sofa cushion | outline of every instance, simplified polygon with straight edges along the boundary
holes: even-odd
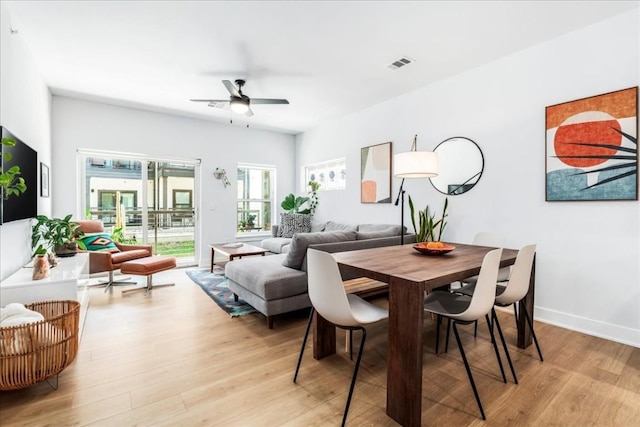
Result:
[[[225,266],[225,273],[226,277],[267,301],[307,293],[307,276],[304,272],[286,267],[281,264],[287,255],[281,254],[262,257],[250,257],[228,262]]]
[[[260,246],[265,249],[269,250],[270,252],[277,253],[283,253],[283,248],[291,243],[291,238],[273,237],[275,238],[268,238],[261,241]]]
[[[321,222],[311,221],[311,228],[310,232],[316,232],[325,231],[326,223],[327,222]]]
[[[285,259],[283,261],[281,265],[299,270],[302,266],[305,258],[308,246],[312,244],[329,243],[352,241],[356,240],[356,235],[355,231],[323,231],[325,232],[307,233],[296,233],[293,237],[289,251]]]
[[[305,233],[311,231],[311,220],[310,215],[306,214],[285,213],[281,213],[281,215],[279,227],[282,231],[278,237],[288,238],[293,237],[294,234],[302,232]]]
[[[324,231],[326,232],[333,231],[357,231],[359,226],[355,225],[343,224],[331,221],[327,221]]]
[[[86,248],[87,251],[97,251],[118,252],[119,250],[112,239],[109,233],[101,232],[103,233],[88,233],[77,239],[82,242]]]
[[[112,264],[116,265],[124,262],[141,258],[148,257],[150,253],[146,250],[142,249],[137,249],[133,250],[130,250],[114,253],[111,256]]]
[[[376,231],[362,232],[360,231],[356,232],[356,240],[361,240],[379,238],[386,237],[399,236],[399,234],[395,229],[389,228],[385,230]],[[398,229],[399,231],[399,226]]]
[[[374,232],[391,230],[395,233],[392,235],[400,235],[401,226],[396,224],[360,224],[357,231],[362,232]],[[407,230],[405,225],[404,230],[405,234]]]

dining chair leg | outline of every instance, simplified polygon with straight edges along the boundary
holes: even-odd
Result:
[[[522,309],[525,317],[527,321],[530,328],[531,333],[539,355],[540,361],[543,361],[543,358],[539,344],[534,330],[532,321],[529,316],[527,311],[523,303]]]
[[[296,382],[303,355],[305,348],[309,332],[313,317],[314,312],[314,308],[312,307],[311,306],[309,318],[307,324],[305,333],[302,344],[296,369],[293,380],[294,384]]]
[[[353,360],[353,331],[351,330],[349,330],[349,340],[350,356],[350,360]]]
[[[344,427],[345,425],[355,385],[362,356],[365,343],[366,335],[366,329],[362,327],[357,327],[353,329],[362,330],[362,336],[360,346],[358,353],[357,360],[355,365],[348,396],[341,425]]]
[[[495,339],[493,333],[493,328],[491,323],[489,317],[488,313],[485,317],[486,319],[491,338],[491,341],[494,348],[494,351],[496,355],[500,369],[503,381],[505,383],[507,382],[506,377],[501,359]]]
[[[503,333],[496,313],[495,308],[492,308],[492,316],[493,324],[495,324],[499,334],[508,363],[510,367],[515,384],[518,384],[518,381],[510,355]]]
[[[474,338],[477,337],[477,329],[478,323],[477,319],[474,323]]]
[[[461,342],[457,328],[457,323],[455,320],[453,323],[453,329],[454,333],[464,364],[470,383],[471,384],[476,401],[481,413],[482,419],[486,421],[486,418],[480,399],[469,365]]]

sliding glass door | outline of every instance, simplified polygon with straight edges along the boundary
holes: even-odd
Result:
[[[154,254],[175,256],[178,260],[179,265],[197,265],[196,230],[197,226],[196,207],[196,177],[200,164],[196,161],[173,159],[146,160],[122,153],[84,152],[80,154],[83,189],[80,202],[83,209],[85,218],[102,220],[107,231],[111,233],[114,239],[123,243],[140,243],[152,245]]]

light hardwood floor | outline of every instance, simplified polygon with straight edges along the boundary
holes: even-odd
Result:
[[[158,289],[149,298],[138,292],[122,297],[120,286],[106,295],[100,287],[91,289],[91,301],[77,360],[60,375],[57,392],[44,382],[26,389],[0,393],[0,426],[13,426],[289,426],[323,426],[340,424],[353,365],[342,349],[342,332],[338,336],[338,355],[315,362],[308,345],[297,384],[292,379],[308,312],[304,311],[278,317],[273,330],[267,329],[264,316],[255,314],[232,319],[179,269],[158,274],[155,282],[175,281],[177,286]],[[489,343],[486,325],[480,323],[478,338],[472,337],[473,326],[464,327],[462,336],[488,419],[482,422],[453,336],[448,354],[433,355],[435,322],[425,319],[422,424],[438,426],[638,426],[640,421],[640,350],[541,323],[535,323],[545,361],[538,361],[534,345],[525,350],[510,347],[520,382],[503,384]],[[385,413],[385,384],[386,326],[385,322],[371,326],[347,424],[355,426],[397,426]],[[509,343],[515,343],[514,318],[508,313],[499,313]],[[385,305],[384,297],[373,301]],[[354,347],[360,338],[354,333]]]

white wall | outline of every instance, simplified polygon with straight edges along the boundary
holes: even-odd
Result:
[[[208,243],[234,241],[236,232],[236,169],[238,162],[273,165],[277,168],[276,202],[293,190],[294,176],[294,137],[290,135],[156,113],[57,96],[53,96],[52,138],[53,144],[53,165],[50,172],[52,179],[53,216],[63,216],[70,213],[81,215],[82,209],[78,213],[77,195],[80,181],[77,169],[76,150],[81,149],[104,150],[151,155],[155,158],[162,156],[201,159],[201,180],[198,184],[201,191],[196,196],[200,201],[202,219],[200,233],[200,264],[207,265],[210,254]],[[217,166],[226,170],[232,185],[224,189],[222,181],[213,179],[213,172]]]
[[[4,126],[38,153],[38,161],[51,166],[51,141],[50,136],[51,94],[41,78],[34,60],[20,33],[11,34],[11,17],[4,3],[0,3],[0,125]],[[21,220],[0,225],[0,280],[5,278],[26,264],[31,259],[30,220]],[[51,198],[38,197],[38,213],[48,215],[51,211]],[[38,183],[40,178],[38,170]]]
[[[296,162],[298,166],[341,156],[347,156],[348,183],[346,191],[322,192],[316,217],[352,223],[367,221],[400,222],[400,207],[360,204],[359,173],[361,147],[392,140],[394,153],[408,151],[414,134],[418,134],[418,149],[432,149],[441,141],[453,136],[465,136],[477,142],[485,156],[485,171],[477,186],[467,194],[450,197],[450,217],[444,240],[469,243],[477,231],[502,231],[508,235],[508,246],[515,248],[533,242],[538,244],[536,274],[536,319],[640,347],[640,203],[636,201],[580,202],[545,202],[545,106],[639,85],[640,76],[639,57],[640,48],[639,13],[635,10],[449,79],[420,89],[327,124],[298,136]],[[426,180],[409,180],[404,186],[420,207],[428,204],[440,213],[444,199]],[[400,181],[394,178],[394,200]],[[407,208],[405,224],[410,222]]]

